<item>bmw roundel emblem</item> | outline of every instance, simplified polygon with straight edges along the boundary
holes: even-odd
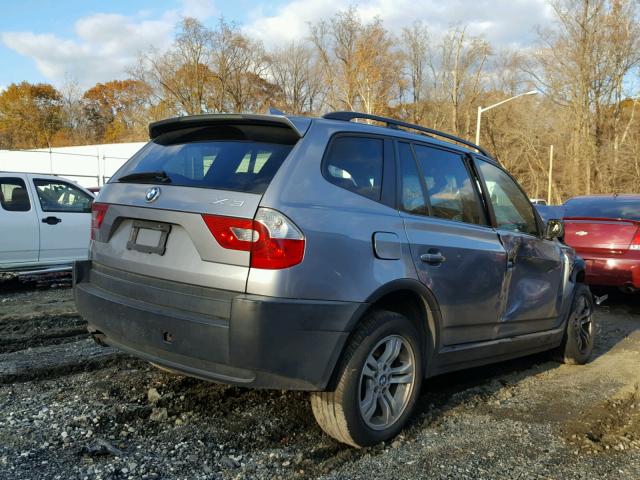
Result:
[[[146,202],[150,203],[151,202],[155,201],[160,195],[161,191],[159,187],[155,186],[147,190],[145,197]]]

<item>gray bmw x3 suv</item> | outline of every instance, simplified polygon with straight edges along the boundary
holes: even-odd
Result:
[[[337,111],[318,119],[277,115],[204,115],[165,120],[149,125],[151,140],[106,183],[93,207],[91,258],[74,266],[75,300],[95,339],[173,371],[208,380],[248,387],[309,390],[314,416],[325,432],[340,441],[360,448],[396,436],[414,409],[423,378],[551,349],[566,362],[586,363],[594,345],[593,298],[584,283],[584,263],[561,240],[564,226],[557,220],[544,224],[515,180],[481,148],[445,133],[381,117]]]

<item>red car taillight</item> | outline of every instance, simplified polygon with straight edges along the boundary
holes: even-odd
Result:
[[[639,227],[634,236],[629,247],[630,250],[640,250],[640,227]]]
[[[95,240],[97,236],[97,233],[103,222],[109,206],[108,204],[98,203],[94,202],[92,205],[91,230],[91,239]]]
[[[302,233],[291,220],[277,211],[265,208],[259,208],[254,220],[203,214],[203,218],[210,231],[216,240],[223,248],[246,251],[250,251],[250,266],[254,268],[271,269],[284,269],[298,264],[303,260],[305,245],[305,240]]]

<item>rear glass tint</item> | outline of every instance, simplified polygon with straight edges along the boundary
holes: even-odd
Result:
[[[248,132],[244,129],[227,126],[222,127],[187,129],[167,133],[151,141],[127,163],[114,177],[113,181],[128,175],[149,172],[164,172],[172,185],[218,189],[263,194],[295,143],[290,136],[270,135],[269,129]],[[156,183],[156,179],[150,178],[147,183]],[[137,183],[146,183],[144,179]]]
[[[564,217],[618,218],[640,221],[640,198],[620,197],[604,197],[578,198],[567,201],[564,205],[565,210]]]

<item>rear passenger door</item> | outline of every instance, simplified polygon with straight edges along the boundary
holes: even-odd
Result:
[[[37,218],[30,200],[28,190],[23,178],[17,177],[0,177],[0,268],[7,268],[16,265],[36,263],[38,259],[39,237]]]
[[[558,326],[560,321],[560,309],[563,296],[563,277],[564,269],[563,256],[559,243],[555,241],[543,239],[532,205],[520,187],[504,170],[487,161],[476,159],[477,167],[482,179],[494,225],[507,254],[507,279],[508,289],[505,295],[505,304],[498,335],[502,337],[510,337],[552,329]]]
[[[495,231],[489,226],[478,188],[478,183],[470,168],[469,160],[456,152],[424,145],[398,142],[400,207],[414,262],[420,279],[435,295],[442,313],[441,342],[445,346],[495,339],[497,334],[502,291],[505,279],[506,253]]]
[[[36,199],[40,233],[40,262],[53,263],[58,262],[65,263],[87,258],[90,238],[91,205],[94,198],[76,186],[59,179],[32,178]]]

